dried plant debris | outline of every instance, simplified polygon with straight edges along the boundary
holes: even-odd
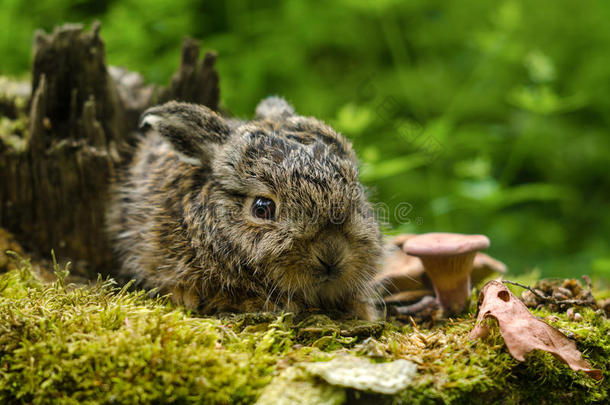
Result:
[[[302,367],[310,373],[320,377],[330,384],[371,392],[390,395],[395,394],[405,389],[412,381],[417,372],[417,367],[415,363],[403,359],[382,363],[374,363],[365,358],[348,355],[338,356],[327,362],[303,363]]]
[[[582,371],[598,381],[602,378],[602,370],[592,369],[588,362],[584,360],[581,353],[577,348],[575,343],[557,329],[538,319],[531,314],[523,303],[513,295],[501,281],[489,281],[481,291],[479,312],[475,326],[470,334],[470,339],[483,338],[489,334],[490,326],[486,319],[491,317],[497,320],[500,330],[510,354],[519,361],[524,361],[526,354],[536,349],[549,352],[569,366],[573,371]]]
[[[585,288],[577,279],[544,279],[537,282],[533,288],[528,286],[510,281],[503,281],[506,283],[516,285],[525,289],[521,296],[521,299],[527,307],[532,308],[548,307],[551,311],[558,312],[564,312],[569,308],[575,306],[588,306],[595,309],[599,307],[592,293],[591,286],[591,282],[589,276],[583,276],[586,286]]]

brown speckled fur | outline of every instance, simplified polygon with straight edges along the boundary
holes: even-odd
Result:
[[[298,116],[284,100],[271,96],[257,107],[257,119],[249,122],[226,120],[203,106],[174,102],[151,108],[142,117],[143,138],[132,161],[115,186],[115,194],[108,216],[108,226],[125,274],[136,279],[145,288],[157,288],[162,293],[171,293],[175,302],[204,312],[277,310],[302,311],[311,308],[337,309],[369,319],[375,317],[370,282],[379,267],[382,252],[380,230],[358,179],[357,160],[351,145],[344,137],[314,118]],[[251,216],[250,205],[255,196],[271,197],[277,204],[275,221],[258,219]],[[319,260],[336,263],[336,271],[328,274]]]

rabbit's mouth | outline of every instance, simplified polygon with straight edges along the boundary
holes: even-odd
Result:
[[[319,256],[315,257],[320,264],[314,270],[314,277],[317,283],[324,283],[336,280],[340,278],[343,272],[342,265],[341,261],[333,257],[329,259],[325,259]]]
[[[317,276],[316,275],[315,279],[314,284],[322,285],[326,285],[331,284],[335,282],[340,279],[340,275],[334,275],[322,274]]]

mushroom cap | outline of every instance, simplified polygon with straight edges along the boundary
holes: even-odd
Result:
[[[407,254],[415,256],[451,256],[463,254],[488,248],[490,244],[489,239],[483,235],[471,235],[452,233],[426,233],[408,239],[403,245],[403,249]]]
[[[417,234],[399,234],[390,239],[390,243],[398,247],[402,247],[406,241],[412,238],[417,236]]]
[[[502,262],[482,252],[478,252],[474,258],[473,269],[471,275],[473,284],[477,284],[493,274],[496,273],[504,274],[507,273],[507,266]]]

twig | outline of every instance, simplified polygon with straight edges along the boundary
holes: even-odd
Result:
[[[507,280],[502,280],[503,283],[508,284],[514,285],[528,290],[541,299],[545,301],[551,301],[555,300],[551,297],[548,297],[542,294],[541,294],[534,289],[526,285],[520,283]]]
[[[502,280],[503,283],[517,286],[526,289],[531,292],[536,296],[544,301],[549,302],[553,304],[560,305],[573,305],[594,306],[596,301],[588,300],[584,300],[570,299],[560,300],[553,297],[549,297],[540,293],[533,288],[526,285],[520,283],[507,280]]]

